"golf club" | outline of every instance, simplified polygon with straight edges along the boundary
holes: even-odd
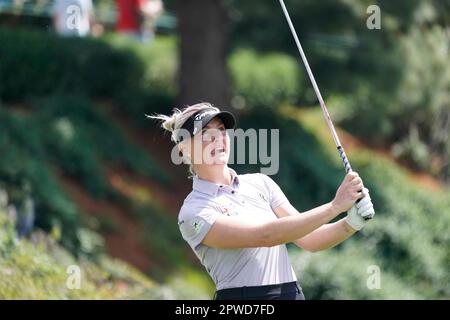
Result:
[[[295,41],[302,59],[315,92],[320,104],[325,119],[334,139],[336,146],[343,163],[346,173],[352,172],[352,169],[349,161],[342,146],[328,111],[319,89],[317,84],[301,45],[295,29],[293,25],[286,7],[283,0],[279,0],[280,3],[287,21]],[[358,203],[362,198],[355,201]],[[365,218],[367,220],[371,218]]]
[[[287,21],[298,48],[309,77],[312,83],[315,92],[318,99],[328,126],[331,131],[333,137],[337,148],[343,163],[346,173],[352,172],[352,169],[348,159],[342,146],[328,111],[319,89],[316,82],[313,74],[311,70],[296,32],[291,20],[288,12],[283,0],[279,0],[280,3]]]

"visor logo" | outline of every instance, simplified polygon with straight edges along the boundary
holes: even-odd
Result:
[[[215,111],[206,111],[208,112],[201,113],[195,116],[194,119],[195,121],[199,121],[203,119],[206,115],[215,113]]]

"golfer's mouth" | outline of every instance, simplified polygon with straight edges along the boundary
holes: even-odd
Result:
[[[211,151],[211,155],[214,156],[217,154],[220,155],[220,154],[224,154],[225,152],[225,148],[217,148]]]

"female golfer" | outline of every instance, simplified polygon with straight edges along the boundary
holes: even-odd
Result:
[[[191,247],[211,277],[217,288],[216,299],[282,299],[305,300],[304,295],[289,260],[286,243],[293,242],[301,248],[313,252],[333,247],[348,238],[363,227],[367,218],[372,218],[375,213],[367,190],[356,172],[348,173],[339,187],[333,200],[318,207],[300,214],[290,203],[278,185],[268,176],[258,173],[240,175],[227,166],[230,150],[230,138],[226,130],[235,128],[235,119],[231,113],[223,112],[207,103],[201,103],[181,110],[175,109],[171,116],[159,115],[152,117],[163,121],[162,127],[171,132],[171,137],[182,157],[190,166],[190,171],[193,176],[193,190],[186,198],[180,210],[178,224],[183,237]],[[327,223],[335,217],[348,210],[347,216],[337,222]]]

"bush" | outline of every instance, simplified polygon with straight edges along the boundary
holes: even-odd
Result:
[[[313,300],[372,299],[422,299],[426,296],[415,288],[413,284],[401,278],[389,271],[383,268],[380,271],[380,288],[375,288],[369,286],[373,285],[377,285],[376,281],[371,282],[371,277],[379,270],[380,264],[379,260],[364,251],[368,250],[361,246],[347,246],[341,250],[327,251],[312,254],[303,252],[291,251],[292,262],[295,267],[296,274],[299,275],[299,280],[307,300]]]
[[[149,177],[163,184],[169,183],[171,177],[162,170],[138,147],[128,142],[119,129],[109,122],[99,110],[95,109],[86,97],[73,95],[63,95],[34,101],[27,116],[0,108],[0,124],[3,130],[0,140],[0,150],[4,156],[0,158],[0,180],[2,185],[18,195],[18,201],[23,201],[28,195],[34,199],[36,215],[36,226],[49,231],[56,225],[62,228],[62,243],[74,253],[79,251],[78,230],[81,226],[79,212],[72,201],[68,199],[55,176],[55,168],[64,175],[77,179],[86,190],[94,197],[110,197],[116,195],[105,176],[104,165],[124,168],[141,175]]]
[[[212,296],[211,282],[202,274],[187,268],[182,268],[172,277],[168,279],[168,285],[159,285],[131,266],[124,262],[102,254],[97,256],[95,260],[76,257],[57,244],[55,234],[48,235],[40,231],[36,231],[31,235],[29,240],[17,238],[11,217],[7,212],[8,195],[0,189],[0,269],[2,273],[0,280],[0,299],[156,299],[193,299],[193,297],[207,299]],[[73,270],[68,268],[78,267],[80,272],[80,289],[72,289],[67,284],[72,284],[69,277],[74,275]]]
[[[119,109],[129,115],[139,125],[144,127],[148,125],[148,120],[143,114],[158,113],[165,113],[175,102],[175,97],[177,93],[177,84],[176,77],[178,68],[177,49],[176,38],[168,36],[159,36],[150,44],[143,44],[128,38],[115,34],[110,34],[104,39],[114,47],[120,50],[130,50],[143,64],[142,77],[139,82],[139,86],[122,91],[116,98],[117,104]]]
[[[263,107],[272,108],[283,102],[295,103],[299,98],[301,94],[301,79],[297,61],[295,59],[283,54],[267,54],[261,55],[249,49],[241,49],[233,53],[229,60],[229,66],[232,79],[233,93],[233,103],[237,108],[250,107]]]
[[[450,159],[449,154],[450,142],[448,138],[450,113],[449,108],[450,66],[448,62],[449,40],[444,27],[435,26],[431,28],[412,28],[408,33],[397,37],[396,46],[383,55],[392,59],[384,59],[392,65],[392,73],[386,66],[384,75],[375,77],[372,84],[360,84],[342,105],[342,109],[346,109],[343,123],[344,127],[356,134],[379,144],[391,145],[394,155],[401,159],[406,160],[416,169],[423,169],[446,181],[450,180]],[[389,74],[389,81],[386,81],[385,74]],[[390,85],[390,89],[385,86]]]
[[[293,261],[304,287],[306,297],[312,299],[442,299],[450,296],[448,285],[450,274],[447,266],[450,259],[450,238],[447,231],[450,227],[450,210],[449,191],[445,189],[441,191],[430,191],[416,184],[396,165],[371,151],[358,149],[357,152],[346,150],[354,168],[363,178],[370,191],[377,215],[361,232],[334,249],[314,254],[293,253]],[[297,137],[296,141],[280,139],[280,158],[284,165],[278,176],[278,181],[289,198],[298,209],[309,209],[327,201],[331,200],[344,174],[341,162],[322,116],[320,110],[300,111],[289,109],[281,113],[288,119],[279,120],[280,116],[270,116],[278,121],[297,120],[310,135],[298,135],[299,129],[292,130],[296,127],[284,125],[281,131],[285,131],[284,137]],[[369,290],[366,284],[370,275],[368,268],[374,265],[381,270],[381,290]],[[306,193],[304,184],[312,186]],[[304,147],[309,139],[310,146]],[[285,143],[291,147],[282,148]],[[298,174],[305,169],[303,175]]]
[[[76,252],[79,244],[76,235],[80,223],[78,213],[74,203],[69,200],[58,184],[48,163],[48,158],[42,143],[39,138],[38,127],[34,122],[12,114],[0,107],[0,124],[3,130],[0,136],[0,150],[3,155],[0,159],[0,183],[10,194],[15,194],[16,201],[20,202],[30,195],[34,200],[36,213],[36,225],[41,228],[50,231],[55,224],[61,226],[64,235],[62,242],[66,248]]]
[[[178,69],[177,50],[177,41],[175,37],[167,36],[159,36],[149,44],[143,44],[127,37],[116,34],[110,34],[104,39],[112,46],[120,50],[130,50],[139,60],[143,62],[143,76],[140,83],[144,90],[149,90],[154,93],[163,94],[169,96],[174,96],[177,92],[176,74]]]
[[[0,299],[134,299],[164,298],[164,292],[148,278],[127,264],[102,255],[97,265],[85,259],[77,259],[55,243],[54,239],[40,232],[35,232],[32,236],[33,240],[17,239],[10,220],[6,216],[6,211],[3,206],[0,210],[0,266],[2,273],[0,280]],[[68,273],[68,266],[76,266],[80,268],[80,288],[76,290],[71,289],[68,285],[70,273]]]
[[[130,88],[137,87],[143,77],[142,64],[130,51],[115,49],[104,42],[92,39],[68,38],[62,38],[50,33],[31,30],[22,30],[2,28],[0,32],[0,57],[0,97],[5,101],[23,101],[28,97],[45,95],[56,92],[79,92],[94,96],[106,96],[113,97],[117,94]]]
[[[70,175],[79,177],[83,181],[86,188],[94,195],[107,194],[107,189],[102,172],[102,163],[114,166],[121,166],[139,174],[150,177],[163,184],[167,184],[170,180],[170,175],[165,173],[143,150],[128,141],[119,128],[110,121],[106,115],[93,105],[87,97],[75,95],[61,95],[43,99],[37,100],[32,104],[36,115],[35,122],[43,125],[39,127],[43,144],[46,148],[46,152]]]
[[[174,104],[177,89],[176,84],[177,60],[176,39],[172,37],[159,37],[148,46],[118,35],[110,34],[101,39],[77,38],[62,38],[50,33],[31,30],[23,30],[0,28],[0,42],[4,44],[0,49],[0,99],[6,102],[26,102],[30,98],[55,95],[74,94],[97,98],[106,97],[115,101],[118,108],[131,116],[139,125],[148,125],[144,113],[162,112]]]

